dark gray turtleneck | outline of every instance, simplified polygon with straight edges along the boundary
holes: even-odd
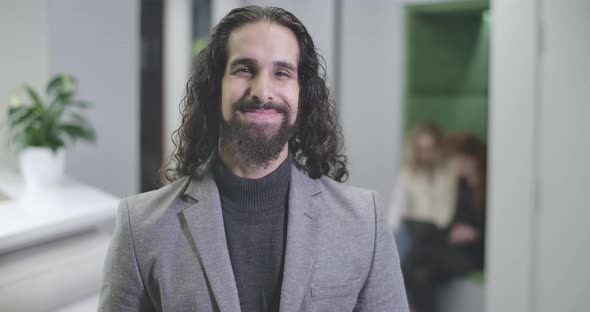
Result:
[[[290,182],[292,159],[290,155],[275,171],[260,179],[250,179],[238,177],[229,171],[217,156],[214,162],[213,171],[220,196],[228,248],[239,296],[241,311],[278,311],[279,307],[283,271],[289,186]]]

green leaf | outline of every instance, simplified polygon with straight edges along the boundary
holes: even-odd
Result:
[[[77,80],[73,76],[66,74],[58,74],[52,78],[48,84],[47,89],[47,94],[56,96],[60,94],[70,94],[70,95],[75,93],[77,84]]]
[[[72,119],[75,123],[89,125],[90,123],[86,117],[78,113],[72,113],[71,115]]]
[[[11,108],[9,109],[8,118],[9,127],[14,128],[20,125],[25,122],[34,115],[34,110],[33,108],[21,106],[22,107],[15,108]]]
[[[90,102],[77,100],[78,101],[73,101],[70,103],[74,106],[76,106],[82,108],[88,108],[92,106],[92,104]]]
[[[47,110],[47,117],[48,121],[52,123],[57,121],[62,115],[65,109],[65,104],[57,98],[55,98],[50,105]]]
[[[47,85],[47,99],[42,98],[41,94],[28,85],[24,86],[33,105],[10,105],[6,122],[10,129],[9,134],[10,138],[17,150],[30,146],[44,146],[56,150],[66,144],[66,139],[77,140],[96,141],[96,133],[87,119],[75,110],[88,108],[91,104],[85,101],[75,99],[77,83],[76,79],[70,75],[60,74],[52,78]],[[68,113],[69,119],[64,118],[64,113]],[[70,107],[74,112],[67,111]]]
[[[39,117],[37,111],[34,107],[19,107],[21,108],[9,110],[9,116],[7,120],[11,135],[15,135],[23,132],[32,127],[36,124],[39,124]]]
[[[42,108],[43,107],[43,103],[40,97],[36,91],[31,87],[29,85],[25,85],[25,88],[27,92],[31,98],[34,106]]]
[[[73,94],[71,93],[61,93],[56,96],[56,100],[57,100],[64,104],[64,106],[66,106],[72,104],[72,100]]]
[[[74,94],[76,90],[76,87],[77,83],[76,79],[69,75],[62,74],[61,77],[62,89],[62,93],[65,94]]]
[[[19,152],[30,145],[30,141],[28,136],[23,132],[19,133],[19,134],[12,137],[12,141],[17,152]]]
[[[25,129],[24,134],[26,137],[27,142],[28,146],[48,146],[48,145],[42,131],[41,130],[37,125],[33,124],[32,127],[26,128]]]
[[[95,132],[92,128],[84,127],[83,125],[75,124],[64,124],[60,126],[60,130],[69,136],[72,141],[79,139],[85,140],[87,141],[94,142],[96,138]]]
[[[93,128],[85,128],[86,133],[85,135],[85,139],[90,142],[95,142],[96,140],[96,134]]]
[[[47,86],[46,92],[50,95],[53,94],[58,94],[61,87],[61,76],[59,75],[55,75],[50,81]]]
[[[48,136],[47,139],[47,146],[51,148],[54,152],[65,145],[65,144],[64,140],[61,139],[57,133],[52,133],[54,134]]]

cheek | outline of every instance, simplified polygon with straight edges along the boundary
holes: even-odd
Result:
[[[300,108],[299,99],[300,101],[299,92],[299,87],[295,87],[293,91],[292,92],[292,96],[290,100],[290,102],[292,106],[292,112],[291,121],[294,122],[298,114],[299,108]]]
[[[222,117],[225,121],[229,121],[231,118],[231,110],[227,107],[229,106],[224,99],[222,99],[222,103],[221,112]]]
[[[236,87],[234,83],[226,75],[222,81],[221,104],[221,108],[223,119],[227,120],[231,119],[232,109],[232,104],[237,101],[235,93],[236,93],[235,87]]]
[[[222,96],[221,103],[221,112],[223,119],[227,121],[231,119],[231,108],[230,110],[231,105],[226,96]]]
[[[294,96],[293,103],[292,101],[293,105],[292,110],[293,114],[292,118],[295,119],[297,117],[300,106],[299,103],[299,98],[297,95],[295,98]]]

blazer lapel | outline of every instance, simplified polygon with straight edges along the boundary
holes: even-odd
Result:
[[[196,255],[204,270],[217,304],[221,312],[231,312],[240,311],[239,297],[228,251],[221,207],[218,191],[211,174],[207,172],[200,178],[192,178],[184,194],[191,197],[197,202],[182,212],[188,229],[196,247]]]
[[[299,311],[301,305],[306,291],[309,287],[309,281],[315,257],[316,242],[318,241],[319,223],[319,207],[315,206],[314,201],[318,199],[314,196],[320,193],[316,182],[308,177],[293,166],[291,180],[288,207],[288,217],[286,247],[283,278],[279,312],[294,312]]]

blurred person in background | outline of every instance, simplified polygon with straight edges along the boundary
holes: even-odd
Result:
[[[455,278],[483,269],[484,251],[486,184],[486,149],[483,143],[474,136],[466,134],[452,134],[445,139],[445,149],[450,152],[458,167],[458,192],[456,210],[450,224],[437,236],[433,236],[428,240],[422,240],[411,247],[406,260],[403,265],[403,271],[411,305],[417,312],[431,312],[436,311],[435,291],[441,285]]]
[[[442,231],[449,226],[453,216],[457,202],[458,178],[458,169],[456,163],[445,152],[443,144],[443,134],[441,130],[435,123],[426,122],[415,125],[410,134],[405,160],[400,171],[392,197],[392,204],[389,210],[388,223],[395,236],[402,265],[405,263],[412,246],[439,236]]]

